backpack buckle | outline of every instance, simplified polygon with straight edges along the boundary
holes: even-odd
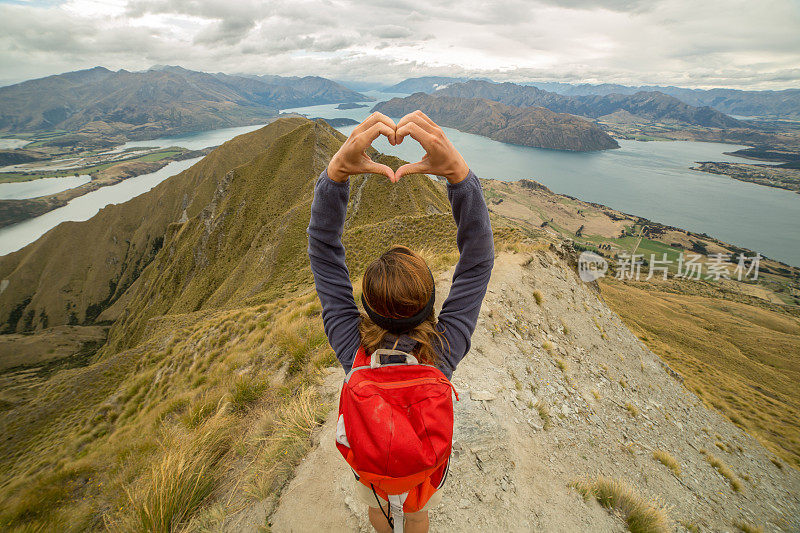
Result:
[[[391,355],[402,356],[405,358],[405,364],[410,365],[418,365],[419,363],[415,356],[399,350],[391,349],[377,349],[371,354],[370,367],[374,369],[382,366],[381,359],[382,356],[393,356]]]

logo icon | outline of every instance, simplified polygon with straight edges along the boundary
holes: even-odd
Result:
[[[583,251],[578,258],[578,269],[579,277],[585,282],[592,282],[605,275],[608,269],[608,263],[605,258],[593,252],[587,251]]]

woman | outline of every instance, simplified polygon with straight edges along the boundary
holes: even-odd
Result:
[[[351,370],[357,350],[362,346],[368,354],[379,348],[394,348],[417,356],[419,361],[435,365],[449,380],[458,364],[470,349],[470,342],[489,280],[494,259],[492,230],[480,182],[441,129],[421,111],[415,111],[395,123],[385,115],[374,113],[355,128],[317,180],[308,231],[310,262],[322,308],[322,317],[326,335],[346,373]],[[450,292],[437,318],[432,308],[434,289],[433,279],[424,260],[408,248],[394,246],[366,268],[362,282],[363,304],[367,313],[361,315],[355,303],[343,246],[341,241],[349,196],[349,176],[360,173],[384,174],[395,184],[406,174],[419,173],[439,175],[448,179],[447,191],[457,228],[457,244],[460,255],[454,274]],[[385,135],[393,146],[399,144],[409,135],[421,144],[426,153],[420,162],[402,165],[395,173],[390,167],[372,161],[364,152],[379,135]],[[370,506],[369,519],[378,532],[391,531],[376,498],[368,488],[356,481],[358,496]],[[405,515],[405,532],[428,532],[428,508],[435,506],[442,498],[438,492],[421,511]],[[400,323],[406,327],[391,327]]]

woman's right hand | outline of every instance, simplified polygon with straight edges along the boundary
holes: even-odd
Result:
[[[396,134],[396,144],[400,144],[408,134],[417,141],[427,151],[419,162],[402,165],[394,174],[392,181],[397,182],[404,175],[414,173],[432,174],[445,177],[451,185],[464,181],[469,172],[469,168],[461,155],[444,133],[442,129],[419,109],[405,116],[397,123]]]
[[[364,121],[353,129],[350,135],[330,161],[327,170],[328,177],[334,181],[342,183],[347,181],[350,175],[365,173],[385,174],[391,181],[396,181],[394,171],[388,166],[374,162],[366,153],[366,150],[379,135],[385,135],[391,145],[396,145],[395,132],[396,126],[393,120],[379,112],[374,112]]]

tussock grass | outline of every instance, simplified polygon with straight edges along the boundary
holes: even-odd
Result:
[[[244,490],[252,500],[262,500],[273,497],[289,479],[295,466],[311,447],[311,434],[314,428],[322,424],[331,405],[322,402],[314,390],[309,387],[303,387],[285,406],[274,413],[268,413],[262,433],[257,440],[260,449],[254,460],[257,466],[249,475]]]
[[[600,401],[601,400],[601,396],[598,390],[596,389],[592,389],[591,392],[593,396],[596,401]]]
[[[549,406],[540,398],[533,406],[537,411],[543,423],[543,429],[546,430],[550,429],[552,426],[552,421]]]
[[[695,523],[682,520],[681,519],[680,524],[691,533],[701,533],[701,529]]]
[[[680,465],[676,459],[670,454],[666,451],[662,450],[655,450],[653,453],[653,458],[661,463],[668,468],[675,476],[680,477],[681,475],[681,469]]]
[[[559,370],[565,373],[568,371],[568,366],[566,362],[563,358],[559,357],[555,359],[556,366],[560,369]]]
[[[655,501],[648,501],[641,497],[626,482],[606,477],[599,476],[569,483],[569,487],[575,488],[585,499],[594,498],[605,508],[618,512],[625,521],[628,528],[632,533],[666,533],[670,531],[669,521],[664,506]]]
[[[318,369],[335,361],[324,337],[315,294],[311,293],[254,307],[220,311],[187,318],[179,314],[155,326],[151,339],[139,347],[77,370],[62,385],[57,374],[49,396],[30,408],[43,413],[52,405],[63,416],[54,418],[57,423],[39,440],[31,440],[13,462],[5,462],[3,478],[12,480],[0,496],[0,529],[59,530],[58,524],[72,524],[76,530],[100,530],[104,525],[122,531],[165,530],[185,523],[220,500],[237,502],[247,497],[244,488],[258,477],[267,479],[265,496],[275,495],[309,447],[307,413],[312,407],[319,418],[330,408],[317,398],[310,403],[308,395],[319,374]],[[207,430],[215,424],[237,436],[220,450]],[[253,419],[267,412],[260,432],[252,435]],[[83,384],[78,390],[86,395],[77,399],[70,394],[75,382]],[[228,475],[251,464],[231,482]],[[294,361],[295,371],[287,371]]]
[[[250,376],[244,375],[236,378],[233,382],[230,392],[230,400],[233,410],[240,412],[244,411],[254,404],[261,396],[267,387],[265,383],[258,381]]]
[[[737,520],[732,524],[743,533],[764,533],[764,529],[760,526],[750,524],[741,520]]]
[[[631,416],[636,417],[639,415],[639,411],[637,407],[631,403],[626,401],[625,408]]]
[[[167,533],[176,529],[209,497],[223,473],[219,463],[230,447],[233,428],[233,420],[223,414],[209,420],[194,432],[172,437],[167,442],[167,448],[160,461],[152,467],[137,488],[126,490],[129,502],[129,508],[118,521],[109,524],[111,530],[130,532],[150,532]]]
[[[535,301],[537,305],[541,306],[543,302],[544,298],[542,292],[538,289],[533,291],[533,296]]]
[[[705,450],[701,450],[701,452],[705,457],[706,461],[713,467],[728,481],[731,487],[734,492],[741,492],[743,487],[741,482],[728,465],[721,460]]]

